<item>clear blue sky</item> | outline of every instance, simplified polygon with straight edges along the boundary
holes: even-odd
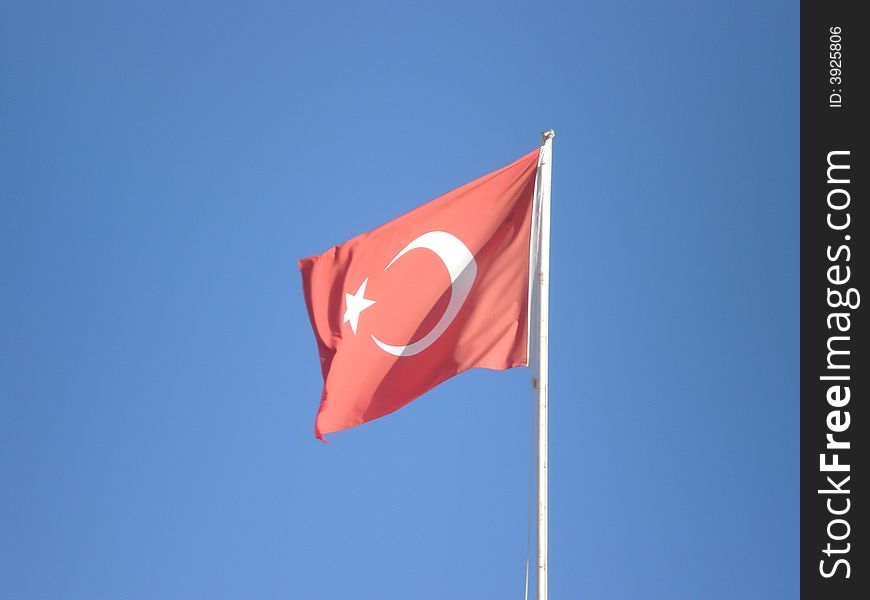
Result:
[[[6,2],[0,12],[0,482],[0,596],[12,599],[296,598],[363,599],[521,598],[526,542],[530,392],[527,370],[470,372],[454,379],[391,416],[317,442],[311,433],[322,381],[295,261],[356,235],[532,150],[544,128],[556,128],[553,200],[551,379],[551,594],[554,599],[794,599],[798,592],[798,2],[450,2],[402,4],[303,2],[178,3]]]

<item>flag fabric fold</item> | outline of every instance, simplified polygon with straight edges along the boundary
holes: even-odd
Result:
[[[536,149],[508,166],[477,179],[423,205],[382,226],[354,238],[323,253],[299,261],[306,304],[318,348],[324,385],[315,425],[317,438],[391,413],[452,376],[472,368],[506,369],[528,364],[528,322],[529,262],[532,213],[540,151]]]

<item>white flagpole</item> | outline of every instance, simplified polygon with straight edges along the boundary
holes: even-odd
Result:
[[[548,320],[550,208],[552,161],[552,142],[555,132],[551,129],[542,133],[543,145],[541,149],[538,194],[538,199],[540,210],[538,250],[537,297],[538,329],[537,370],[536,384],[537,402],[538,445],[537,452],[537,502],[538,506],[537,535],[537,600],[548,600]]]

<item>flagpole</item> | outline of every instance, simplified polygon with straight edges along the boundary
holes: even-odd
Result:
[[[538,440],[537,457],[537,500],[538,510],[537,533],[537,600],[548,600],[548,325],[550,206],[552,162],[552,142],[555,132],[551,129],[542,133],[542,147],[540,161],[540,184],[538,188],[540,213],[538,249],[539,256],[538,269],[538,299],[537,306],[538,322],[537,375],[536,380]]]

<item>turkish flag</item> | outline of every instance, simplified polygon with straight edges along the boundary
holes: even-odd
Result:
[[[324,386],[315,425],[316,437],[376,419],[396,410],[457,373],[478,367],[500,370],[527,365],[530,246],[533,199],[540,150],[535,150],[509,165],[450,192],[382,226],[325,252],[299,261],[306,304],[319,351]]]

